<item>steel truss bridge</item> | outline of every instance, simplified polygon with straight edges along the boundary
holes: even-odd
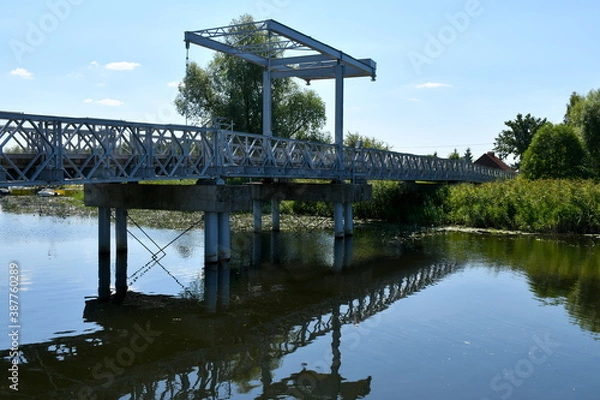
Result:
[[[454,181],[482,182],[512,177],[510,173],[457,160],[451,160],[364,148],[354,148],[333,144],[310,142],[234,131],[230,125],[218,120],[202,126],[148,124],[115,120],[37,115],[0,111],[0,186],[59,185],[116,182],[136,182],[144,180],[194,179],[238,177],[251,178],[299,178],[357,180]]]

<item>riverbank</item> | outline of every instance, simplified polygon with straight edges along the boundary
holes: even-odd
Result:
[[[532,181],[519,178],[508,181],[499,181],[477,185],[473,184],[445,185],[404,185],[399,182],[373,182],[373,201],[355,204],[355,225],[381,231],[383,235],[401,236],[444,229],[460,229],[466,232],[516,234],[531,233],[549,235],[583,235],[598,236],[600,232],[600,184],[594,181],[570,180],[540,180]],[[85,207],[81,196],[70,197],[6,196],[0,199],[0,206],[7,212],[57,216],[62,217],[74,216],[96,218],[96,209]],[[283,230],[292,231],[302,230],[333,229],[332,211],[327,203],[285,202],[282,206],[281,223]],[[130,210],[130,215],[139,225],[158,228],[185,229],[194,224],[201,226],[203,213],[161,211],[151,210]],[[231,215],[232,228],[242,232],[252,230],[253,225],[251,213]],[[270,229],[269,209],[265,208],[263,223],[265,230]]]
[[[86,207],[80,199],[72,197],[7,196],[0,199],[0,206],[3,211],[20,214],[31,214],[43,216],[52,216],[62,218],[70,217],[97,218],[97,209],[93,207]],[[185,212],[154,210],[129,210],[129,215],[133,221],[141,226],[156,228],[175,229],[186,229],[192,225],[203,226],[203,212]],[[333,229],[333,218],[313,216],[297,216],[286,214],[281,214],[281,229],[290,231],[299,230]],[[246,213],[242,214],[231,214],[232,229],[239,231],[248,231],[253,229],[253,220],[251,214]],[[263,225],[265,230],[271,229],[271,223],[270,218],[267,214],[263,219]],[[364,224],[368,221],[360,220],[357,224]]]
[[[490,228],[513,231],[549,234],[600,234],[600,184],[592,180],[528,180],[519,178],[513,180],[492,182],[479,185],[464,184],[447,187],[441,206],[444,218],[440,225],[456,225],[477,228]]]

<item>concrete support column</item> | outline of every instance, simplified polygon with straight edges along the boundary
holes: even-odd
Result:
[[[116,298],[124,298],[128,289],[127,284],[127,253],[128,249],[127,240],[127,210],[123,208],[117,208],[115,211],[115,227],[116,249],[116,259],[115,278]]]
[[[230,224],[229,213],[223,212],[218,214],[218,256],[220,261],[229,261],[231,258],[231,249],[230,228]]]
[[[279,232],[280,230],[280,201],[276,199],[272,199],[271,202],[272,225],[272,231],[275,232]]]
[[[99,253],[106,253],[110,254],[111,249],[110,242],[111,237],[110,232],[110,225],[111,209],[106,207],[99,207],[98,210],[98,232],[99,242],[98,249]]]
[[[259,234],[262,230],[262,201],[258,200],[253,200],[253,220],[254,232]]]
[[[218,262],[218,239],[219,233],[218,224],[218,214],[214,212],[205,212],[204,224],[205,224],[204,234],[205,260],[206,264],[214,263]]]
[[[122,251],[127,251],[127,210],[122,208],[116,208],[115,211],[115,224],[116,244],[116,248],[117,252]]]
[[[110,275],[110,217],[111,209],[106,207],[100,207],[98,210],[98,299],[101,301],[108,301],[110,298],[110,284],[111,280]]]
[[[334,203],[334,234],[336,238],[340,238],[344,237],[344,207],[342,203]]]
[[[127,255],[127,251],[117,251],[116,258],[115,280],[116,298],[123,299],[126,295],[128,289],[127,282],[127,268],[128,264]]]
[[[352,236],[354,227],[353,224],[353,210],[352,203],[348,202],[343,204],[344,210],[344,230],[345,236]]]

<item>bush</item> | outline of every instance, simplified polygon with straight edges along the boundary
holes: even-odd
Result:
[[[368,219],[378,219],[401,224],[416,225],[435,225],[442,222],[444,213],[443,208],[444,199],[447,189],[438,185],[417,184],[389,181],[373,181],[373,198],[370,202],[356,203],[354,209],[354,215],[359,218]]]

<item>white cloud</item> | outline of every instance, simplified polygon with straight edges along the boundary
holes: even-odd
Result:
[[[421,84],[415,85],[415,88],[420,89],[429,89],[442,88],[446,87],[447,88],[452,87],[452,85],[443,83],[433,82],[429,82]]]
[[[121,61],[123,62],[112,62],[105,65],[105,69],[119,71],[129,71],[141,66],[141,64],[133,62]]]
[[[178,88],[181,84],[181,82],[175,81],[171,81],[173,82],[169,82],[168,81],[167,86],[173,88]]]
[[[92,61],[89,66],[90,67],[98,67],[99,65],[97,61]]]
[[[31,79],[33,78],[33,74],[27,70],[23,68],[17,68],[10,71],[10,75],[19,77],[23,79]]]
[[[99,100],[95,100],[90,98],[83,99],[83,103],[88,104],[98,104],[106,106],[116,107],[120,106],[124,104],[125,103],[119,100],[107,98]]]
[[[107,106],[110,106],[115,107],[120,106],[124,104],[122,101],[114,99],[106,98],[107,99],[98,100],[96,103]]]

